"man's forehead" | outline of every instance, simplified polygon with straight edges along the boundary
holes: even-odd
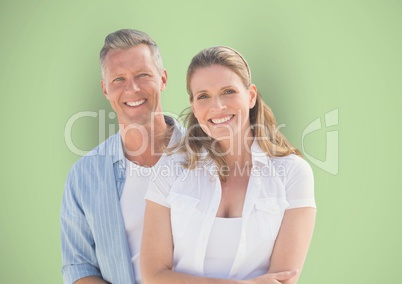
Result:
[[[129,57],[138,58],[148,58],[152,57],[152,53],[150,48],[146,45],[144,44],[141,44],[127,48],[118,48],[109,50],[105,57],[105,60],[114,60],[122,58],[131,58]]]
[[[122,71],[127,69],[134,70],[150,70],[156,67],[153,57],[145,51],[137,51],[134,53],[127,50],[114,50],[107,54],[103,63],[103,67],[104,71],[108,71],[111,73],[118,73]]]

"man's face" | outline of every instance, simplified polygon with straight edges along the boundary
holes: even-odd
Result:
[[[167,75],[165,70],[160,72],[155,64],[150,50],[147,45],[142,44],[126,49],[110,50],[104,59],[103,79],[101,83],[104,95],[106,96],[117,115],[119,123],[127,126],[131,124],[150,125],[153,112],[161,112],[160,92],[165,89],[167,80]]]

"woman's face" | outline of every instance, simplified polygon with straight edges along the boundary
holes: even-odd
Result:
[[[212,65],[212,66],[199,69],[195,71],[190,82],[190,88],[193,95],[193,100],[191,103],[192,109],[200,125],[205,133],[217,140],[232,140],[240,135],[245,135],[250,132],[249,110],[254,107],[257,93],[255,85],[251,84],[248,88],[244,86],[239,76],[228,68],[220,65]]]

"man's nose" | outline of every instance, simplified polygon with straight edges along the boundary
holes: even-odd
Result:
[[[140,89],[138,84],[134,79],[131,79],[127,80],[127,83],[125,87],[125,92],[128,93],[137,93]]]

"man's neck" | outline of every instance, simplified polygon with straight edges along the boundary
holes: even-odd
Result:
[[[169,128],[164,119],[163,116],[155,118],[153,125],[136,125],[134,124],[122,126],[120,128],[124,152],[127,159],[141,166],[150,167],[154,166],[160,158],[166,145],[168,144],[170,135],[166,135]]]

